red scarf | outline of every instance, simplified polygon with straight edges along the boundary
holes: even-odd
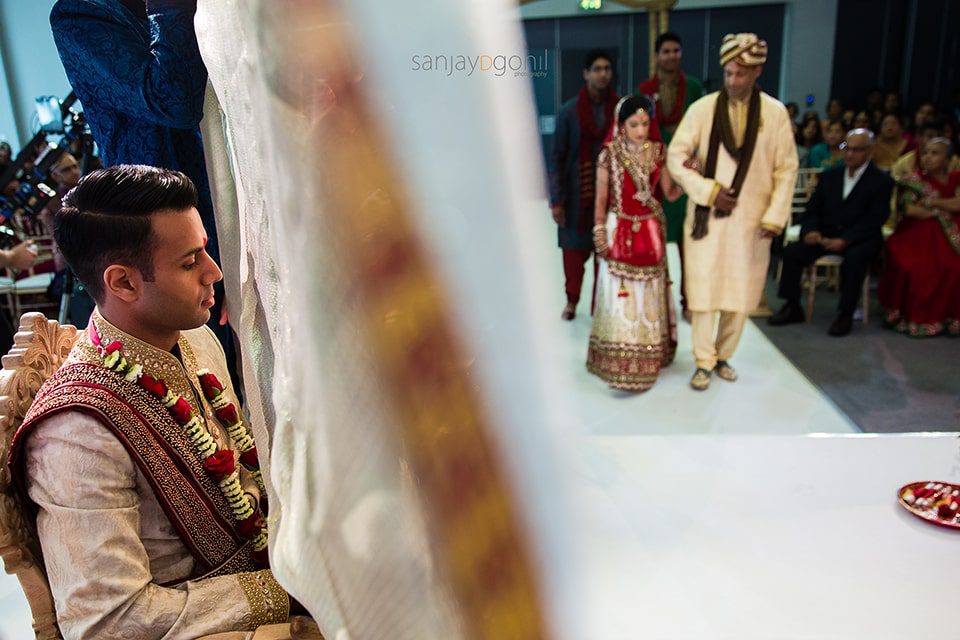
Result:
[[[614,111],[619,98],[614,91],[608,89],[604,104],[604,130],[598,129],[593,116],[592,101],[585,85],[578,94],[576,105],[580,133],[579,146],[578,171],[580,194],[580,211],[578,229],[582,231],[589,231],[593,225],[593,217],[595,188],[595,165],[596,157],[592,150],[604,141],[608,129],[612,128]]]
[[[657,121],[661,127],[669,127],[679,123],[684,113],[684,108],[686,97],[687,84],[685,75],[681,68],[678,73],[677,99],[673,110],[670,114],[666,114],[663,109],[659,96],[660,80],[658,74],[654,74],[651,78],[641,83],[638,88],[639,92],[652,97],[657,96],[656,100],[657,114]]]

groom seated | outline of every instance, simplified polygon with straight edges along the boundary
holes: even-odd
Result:
[[[41,388],[11,446],[10,466],[21,490],[33,508],[46,569],[63,638],[192,638],[227,631],[252,631],[262,625],[287,622],[291,602],[268,568],[264,494],[255,446],[238,410],[221,347],[206,325],[213,302],[213,286],[223,275],[205,250],[207,237],[197,210],[197,191],[182,173],[149,167],[123,165],[91,173],[67,194],[54,220],[55,238],[68,263],[98,304],[86,332],[82,333],[63,366]]]

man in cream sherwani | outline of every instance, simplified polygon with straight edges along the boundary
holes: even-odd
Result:
[[[723,380],[734,381],[738,376],[730,364],[749,312],[758,306],[769,262],[771,239],[781,233],[788,221],[798,162],[789,116],[783,104],[760,90],[757,84],[767,52],[767,44],[754,34],[726,35],[719,51],[724,71],[724,89],[705,96],[691,105],[677,129],[668,151],[668,169],[689,196],[684,232],[686,294],[692,315],[693,349],[697,367],[690,384],[699,391],[708,388],[714,370]],[[685,159],[696,157],[701,170],[684,166]]]

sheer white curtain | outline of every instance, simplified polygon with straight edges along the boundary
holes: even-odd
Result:
[[[199,0],[197,34],[211,80],[204,134],[217,213],[230,318],[240,337],[247,405],[269,479],[272,565],[279,581],[311,610],[328,638],[466,638],[471,627],[447,562],[430,533],[444,516],[425,489],[398,423],[405,406],[383,374],[384,346],[371,343],[369,296],[356,291],[356,247],[365,247],[350,231],[362,228],[367,200],[398,199],[417,249],[432,267],[438,299],[461,366],[452,374],[463,378],[485,419],[478,420],[514,507],[523,550],[530,557],[546,624],[557,638],[576,633],[565,627],[561,612],[574,605],[570,587],[578,562],[562,526],[572,518],[564,473],[562,399],[549,398],[557,367],[543,348],[554,326],[538,322],[547,287],[532,266],[543,263],[534,215],[547,215],[529,78],[480,71],[445,74],[418,69],[413,56],[525,57],[517,8],[508,1],[387,3],[367,0],[340,3],[299,0]],[[373,132],[379,158],[396,180],[359,199],[357,210],[343,211],[342,186],[365,172],[342,161],[349,146]],[[412,298],[386,311],[402,318],[418,301]]]

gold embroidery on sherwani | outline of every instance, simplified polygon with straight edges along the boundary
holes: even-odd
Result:
[[[199,402],[193,387],[187,377],[187,372],[195,372],[198,367],[193,351],[186,338],[182,334],[177,342],[184,360],[182,364],[172,353],[158,348],[122,331],[105,320],[98,311],[94,311],[91,322],[95,322],[104,346],[116,341],[123,344],[124,354],[132,361],[142,365],[145,373],[155,378],[162,379],[173,392],[183,397],[195,412],[200,413],[202,408]],[[90,340],[85,330],[75,346],[69,358],[78,361],[98,364],[103,360]]]
[[[98,417],[118,438],[153,487],[159,503],[207,577],[254,569],[249,553],[238,553],[238,549],[248,547],[235,531],[233,513],[218,487],[204,469],[202,459],[181,426],[177,424],[159,401],[139,385],[126,381],[118,374],[102,367],[100,358],[85,331],[80,335],[65,363],[41,388],[25,419],[17,438],[43,419],[61,411],[79,410]],[[124,350],[145,361],[144,371],[150,375],[163,378],[169,387],[194,405],[197,401],[183,367],[174,356],[125,334],[94,313],[98,329],[105,341],[121,340]],[[180,348],[186,362],[195,368],[196,360],[186,339],[181,337]],[[219,425],[207,423],[211,433],[219,429]]]
[[[256,572],[239,573],[237,577],[248,601],[252,615],[251,628],[255,628],[269,624],[277,624],[286,622],[289,616],[289,599],[286,593],[273,576],[269,569]]]
[[[678,94],[679,79],[679,74],[671,76],[668,81],[661,76],[659,84],[659,92],[660,110],[662,114],[672,114],[675,108]]]

